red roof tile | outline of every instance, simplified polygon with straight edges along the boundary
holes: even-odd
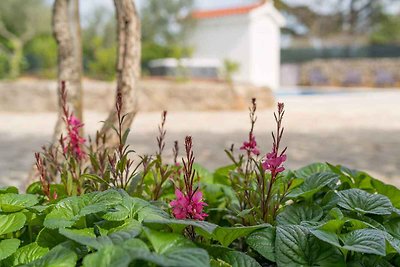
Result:
[[[195,11],[192,13],[192,17],[196,19],[202,19],[219,17],[226,16],[244,14],[248,13],[254,9],[262,5],[264,3],[260,2],[258,3],[246,6],[230,8],[221,9],[209,10],[201,10]]]

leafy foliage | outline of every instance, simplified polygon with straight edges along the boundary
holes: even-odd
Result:
[[[315,163],[296,170],[285,170],[282,164],[286,159],[285,150],[278,150],[283,131],[280,125],[284,113],[282,104],[276,117],[278,130],[273,137],[274,141],[273,150],[262,159],[258,158],[260,153],[252,131],[255,120],[255,99],[250,113],[252,125],[248,141],[244,142],[243,148],[248,154],[234,157],[233,150],[225,151],[234,164],[219,168],[213,173],[194,163],[191,137],[186,137],[185,148],[187,156],[182,168],[178,162],[178,142],[173,145],[174,164],[167,164],[162,156],[165,145],[165,126],[166,112],[163,113],[157,139],[158,151],[155,157],[143,157],[136,169],[130,170],[132,163],[128,156],[131,151],[126,143],[129,130],[122,132],[121,102],[117,102],[117,114],[120,126],[115,130],[120,141],[118,147],[112,151],[102,151],[90,150],[88,163],[81,160],[79,168],[79,184],[85,190],[66,190],[68,185],[61,180],[61,184],[56,184],[54,179],[47,180],[49,172],[42,172],[41,182],[29,186],[26,194],[19,194],[16,187],[0,188],[0,266],[122,266],[201,266],[237,267],[286,266],[400,266],[400,191],[396,187],[383,183],[364,172],[326,163]],[[182,205],[173,205],[173,189],[184,188],[189,192]],[[201,211],[194,201],[194,195],[204,193],[198,200],[202,202]],[[200,218],[191,215],[201,212],[206,204],[206,214]],[[190,216],[179,217],[175,214],[182,209]],[[67,173],[77,166],[71,163],[65,169]],[[44,160],[37,165],[45,167]],[[200,182],[194,186],[194,178]]]

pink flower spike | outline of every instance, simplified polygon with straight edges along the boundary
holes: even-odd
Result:
[[[245,150],[249,153],[251,153],[257,156],[261,153],[260,152],[257,146],[257,143],[254,135],[251,134],[249,139],[251,140],[247,141],[244,141],[242,146],[240,148],[241,150]]]
[[[205,213],[203,213],[203,207],[207,205],[206,203],[202,202],[202,192],[198,191],[190,198],[182,193],[179,189],[175,189],[176,200],[171,201],[170,206],[171,204],[173,214],[176,219],[189,219],[204,220],[205,216],[209,216]]]
[[[82,145],[87,141],[82,137],[81,137],[79,132],[83,125],[78,118],[71,114],[67,119],[68,141],[68,146],[64,147],[64,152],[69,149],[74,155],[78,160],[82,160],[86,155],[85,151],[82,149]]]

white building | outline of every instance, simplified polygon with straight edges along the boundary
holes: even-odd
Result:
[[[274,90],[279,89],[280,49],[280,28],[284,23],[284,18],[275,8],[271,0],[260,3],[241,7],[213,10],[198,10],[193,13],[193,16],[196,20],[196,25],[187,40],[188,45],[194,48],[193,59],[207,59],[218,60],[222,63],[226,59],[238,63],[240,67],[239,71],[234,75],[234,81],[239,82],[250,83],[259,86],[266,86]]]

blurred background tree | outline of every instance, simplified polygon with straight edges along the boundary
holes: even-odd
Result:
[[[24,49],[28,42],[31,42],[31,49],[38,46],[50,46],[54,45],[54,42],[44,43],[42,38],[50,37],[51,31],[51,25],[50,21],[51,17],[51,13],[49,8],[43,0],[32,0],[28,1],[24,0],[4,0],[0,2],[0,47],[2,54],[0,58],[0,75],[9,77],[10,78],[17,78],[20,74],[24,61]],[[33,66],[25,66],[28,70]],[[4,63],[4,59],[7,59],[7,63]],[[43,56],[43,52],[38,56]],[[40,40],[34,40],[38,38]]]
[[[321,5],[321,1],[317,0],[309,0],[306,5],[304,1],[286,0],[276,0],[275,4],[287,18],[288,23],[283,32],[298,40],[291,45],[306,46],[316,44],[319,46],[362,45],[375,44],[391,44],[398,43],[399,38],[400,20],[399,18],[400,14],[392,13],[391,5],[399,0],[332,0]]]
[[[165,0],[161,1],[157,0],[147,0],[144,4],[141,10],[142,28],[142,68],[145,74],[147,71],[149,61],[158,58],[179,58],[191,56],[192,49],[184,45],[183,41],[191,27],[194,27],[194,20],[189,17],[194,7],[194,0]]]
[[[397,0],[330,0],[322,5],[320,0],[299,1],[295,0],[275,0],[274,2],[287,19],[287,26],[283,30],[283,35],[289,39],[286,47],[303,47],[307,48],[382,45],[400,45],[400,14],[391,8]],[[51,33],[51,0],[0,0],[0,78],[16,78],[20,75],[32,75],[45,78],[56,78],[56,57],[57,51],[56,44]],[[175,58],[190,57],[194,49],[185,46],[183,40],[190,29],[195,26],[195,22],[190,18],[190,14],[194,8],[199,6],[199,0],[148,0],[140,2],[140,13],[142,21],[142,56],[141,65],[144,74],[147,74],[149,60],[168,57]],[[105,80],[113,80],[115,76],[116,53],[115,16],[113,9],[101,8],[96,7],[91,11],[86,13],[82,19],[83,57],[84,75],[89,78]]]
[[[83,28],[83,40],[84,70],[85,74],[93,78],[107,80],[112,80],[115,76],[116,52],[117,48],[116,43],[116,26],[114,13],[104,8],[100,7],[94,10],[91,17],[87,19],[87,23]]]

